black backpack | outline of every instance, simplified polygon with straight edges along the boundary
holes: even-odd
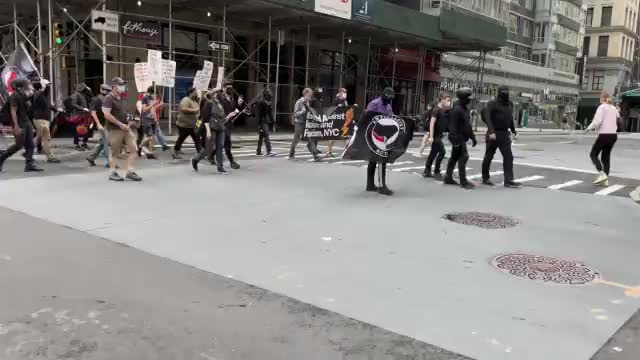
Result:
[[[12,125],[12,121],[10,111],[10,105],[9,101],[6,101],[2,106],[0,110],[0,123],[1,125],[10,126]]]

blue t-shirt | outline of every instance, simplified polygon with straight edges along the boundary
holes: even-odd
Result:
[[[156,121],[156,118],[155,109],[151,109],[150,111],[142,111],[141,118],[144,123],[151,123]],[[148,96],[144,96],[141,101],[143,108],[152,104],[155,100],[152,98]]]

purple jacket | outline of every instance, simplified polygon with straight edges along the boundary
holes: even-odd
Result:
[[[389,104],[385,105],[381,97],[379,97],[369,103],[366,110],[368,111],[372,111],[382,113],[386,115],[394,115],[393,112],[391,104]]]

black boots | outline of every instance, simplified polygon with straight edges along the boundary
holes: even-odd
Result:
[[[33,163],[31,162],[27,162],[29,163],[26,163],[24,171],[27,172],[40,172],[44,171],[43,169],[37,166]]]

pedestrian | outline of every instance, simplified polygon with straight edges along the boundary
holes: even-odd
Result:
[[[592,122],[585,130],[585,132],[593,130],[598,131],[598,136],[591,149],[590,157],[598,172],[598,173],[593,183],[597,185],[608,186],[608,179],[610,171],[610,159],[612,150],[617,140],[617,135],[619,112],[613,104],[612,98],[608,93],[603,92],[600,97],[601,103],[597,109]],[[600,155],[601,159],[598,158]]]
[[[233,123],[240,113],[237,107],[237,103],[234,98],[234,93],[232,81],[226,80],[223,84],[223,92],[220,96],[219,100],[225,112],[228,121],[225,123],[224,146],[225,153],[232,169],[239,169],[240,165],[235,161],[232,152],[232,143],[231,134],[233,126]]]
[[[0,171],[2,171],[3,165],[6,160],[23,148],[25,149],[24,155],[25,161],[24,172],[39,172],[43,170],[34,164],[33,155],[35,148],[34,139],[33,135],[34,131],[31,119],[29,116],[29,110],[27,100],[30,95],[30,84],[28,80],[17,79],[11,83],[14,91],[9,98],[9,105],[4,108],[8,110],[8,114],[3,114],[11,124],[15,140],[15,143],[1,153],[0,151]]]
[[[154,86],[150,86],[141,101],[141,121],[144,137],[140,145],[141,146],[138,152],[139,157],[143,153],[149,159],[155,159],[154,150],[157,124],[156,117],[156,109],[164,105],[160,99],[156,98]]]
[[[229,117],[225,115],[225,111],[221,101],[221,89],[213,89],[211,95],[211,99],[206,101],[205,105],[202,112],[205,116],[202,120],[205,131],[205,137],[207,141],[206,145],[195,157],[191,159],[191,163],[194,170],[198,172],[198,165],[201,160],[210,156],[215,152],[216,161],[218,173],[223,174],[227,174],[223,165],[222,151],[224,146],[225,132],[225,123],[229,121]]]
[[[506,86],[499,86],[496,98],[488,102],[486,107],[484,120],[487,126],[487,131],[485,139],[486,143],[486,149],[482,165],[482,174],[483,184],[490,186],[496,186],[490,179],[490,166],[497,149],[499,149],[503,158],[504,186],[513,188],[522,185],[514,180],[512,145],[511,137],[517,138],[517,130],[516,132],[513,116],[513,104],[509,98],[509,88]]]
[[[127,82],[118,77],[111,80],[112,90],[105,98],[102,105],[102,109],[109,128],[109,143],[111,150],[111,156],[110,161],[111,173],[108,180],[117,181],[125,181],[117,172],[118,158],[122,152],[124,145],[128,151],[126,163],[126,179],[134,181],[141,181],[142,179],[133,169],[134,163],[137,157],[136,135],[131,129],[129,121],[130,117],[127,113],[127,105],[123,95],[127,92]]]
[[[105,160],[105,167],[108,168],[110,167],[108,135],[105,126],[107,125],[105,119],[102,109],[105,98],[111,91],[111,87],[105,83],[100,86],[100,93],[92,99],[91,108],[91,114],[96,128],[100,134],[100,142],[86,159],[91,166],[96,166],[95,160],[101,155]]]
[[[51,112],[55,113],[59,110],[49,102],[50,93],[50,83],[47,79],[42,79],[38,82],[34,83],[34,87],[35,91],[32,102],[31,109],[36,132],[37,143],[41,143],[42,147],[42,151],[46,155],[48,163],[60,163],[60,160],[53,155],[51,148],[51,133],[50,126]]]
[[[181,101],[179,105],[179,112],[176,123],[178,130],[178,137],[175,144],[173,158],[176,159],[182,159],[183,154],[181,150],[184,141],[187,137],[191,137],[196,149],[196,152],[199,153],[201,149],[200,138],[196,133],[196,125],[200,110],[198,92],[195,88],[189,88],[187,91],[187,95]]]
[[[305,88],[302,93],[302,97],[295,102],[292,118],[294,125],[294,134],[289,153],[289,159],[294,159],[297,145],[300,140],[304,135],[305,126],[308,112],[311,112],[310,103],[313,96],[313,90],[309,88]],[[307,138],[307,148],[312,155],[315,161],[321,161],[317,147],[313,141]]]
[[[447,153],[443,141],[443,134],[446,130],[446,120],[451,103],[451,97],[449,93],[445,92],[441,92],[439,95],[439,103],[429,111],[428,129],[428,144],[431,144],[431,149],[426,161],[423,177],[428,178],[434,177],[441,181],[441,163]],[[433,174],[431,168],[435,159],[435,166],[433,172]],[[423,148],[421,148],[420,155],[422,155]]]
[[[262,145],[264,140],[266,152],[266,156],[276,156],[272,151],[272,144],[271,146],[269,131],[274,122],[272,108],[272,95],[270,89],[265,89],[260,99],[256,102],[255,111],[258,130],[258,140],[256,152],[256,155],[262,155]]]
[[[83,82],[76,86],[75,90],[69,97],[68,102],[70,105],[71,117],[70,121],[74,128],[74,143],[76,151],[84,151],[88,150],[89,129],[88,128],[92,121],[88,107],[88,103],[87,99],[92,97],[91,89]]]
[[[386,163],[379,163],[370,160],[367,167],[367,182],[366,191],[378,192],[383,195],[391,196],[394,193],[386,186]],[[386,115],[394,115],[392,107],[392,102],[395,97],[395,93],[394,89],[390,87],[387,87],[383,89],[382,95],[369,103],[366,110],[379,113]],[[379,186],[375,185],[374,176],[375,178],[376,167],[379,167]]]
[[[425,134],[422,139],[420,147],[417,154],[420,157],[422,157],[427,145],[430,144],[429,139],[431,135],[430,132],[430,123],[433,116],[432,115],[433,110],[437,107],[437,105],[429,104],[425,112],[422,117],[422,122],[425,130]]]
[[[457,90],[456,95],[457,101],[449,112],[448,119],[448,125],[449,139],[452,145],[452,153],[448,163],[444,183],[450,185],[458,185],[458,184],[453,178],[454,169],[457,163],[460,181],[459,185],[468,190],[475,188],[475,184],[467,179],[466,174],[466,165],[469,159],[467,147],[467,142],[471,139],[473,148],[477,145],[477,141],[471,125],[469,109],[468,106],[471,101],[472,89],[468,87],[464,87]]]
[[[346,112],[349,106],[347,99],[347,92],[346,88],[340,88],[337,93],[336,97],[336,101],[334,104],[336,112],[341,111]],[[334,140],[330,140],[327,147],[327,151],[326,158],[333,158],[337,157],[333,154]]]

